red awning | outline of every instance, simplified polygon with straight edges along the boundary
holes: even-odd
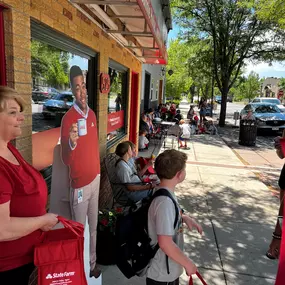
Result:
[[[167,64],[167,58],[166,43],[168,30],[167,30],[164,19],[162,19],[163,12],[158,13],[154,8],[151,0],[71,0],[77,8],[82,9],[86,12],[87,8],[92,12],[88,15],[95,15],[94,19],[98,22],[98,19],[104,23],[103,28],[106,33],[110,34],[114,37],[126,48],[130,49],[134,54],[138,58],[144,63],[153,64]]]

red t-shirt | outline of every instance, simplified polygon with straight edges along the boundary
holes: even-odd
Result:
[[[86,120],[87,130],[87,135],[79,137],[77,144],[74,150],[71,149],[69,141],[69,134],[70,128],[72,124],[77,123],[77,120],[83,118],[73,106],[65,115],[62,120],[61,127],[61,136],[62,156],[64,164],[69,166],[70,172],[71,184],[72,188],[80,188],[85,186],[91,183],[96,177],[100,172],[100,158],[98,141],[97,128],[96,117],[94,112],[89,108],[88,116]]]
[[[8,143],[8,147],[15,157],[19,161],[20,165],[13,164],[0,156],[0,205],[10,201],[10,217],[34,217],[43,215],[46,213],[47,193],[47,187],[45,182],[40,173],[25,161],[21,155],[12,144]],[[33,262],[34,245],[40,241],[42,234],[42,230],[38,230],[30,234],[19,239],[11,241],[0,242],[0,272],[16,268],[29,263]]]

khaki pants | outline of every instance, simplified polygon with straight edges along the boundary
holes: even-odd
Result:
[[[88,185],[81,188],[75,189],[71,188],[70,204],[72,215],[72,219],[83,224],[85,228],[86,217],[88,217],[89,230],[90,234],[90,243],[89,247],[90,253],[90,270],[93,270],[96,264],[96,240],[97,232],[98,210],[98,203],[100,183],[100,175],[97,175],[95,179]],[[83,194],[82,201],[78,201],[78,192],[82,189]]]

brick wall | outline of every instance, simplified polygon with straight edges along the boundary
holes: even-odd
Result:
[[[99,65],[98,76],[103,72],[108,72],[108,67],[109,59],[114,60],[138,73],[141,73],[141,63],[125,49],[121,47],[118,43],[106,34],[72,5],[66,0],[0,0],[0,3],[10,8],[5,11],[4,15],[7,73],[7,77],[8,85],[16,89],[28,102],[28,106],[25,112],[26,118],[22,137],[16,140],[16,145],[26,159],[32,163],[32,143],[31,139],[32,131],[31,103],[32,80],[31,76],[30,27],[30,19],[34,19],[75,40],[91,48],[99,53]],[[108,95],[100,93],[97,97],[97,115],[101,158],[106,154],[107,118]],[[132,90],[129,85],[129,92]],[[99,77],[97,81],[99,85]]]
[[[32,162],[31,136],[32,134],[31,99],[31,93],[32,89],[31,68],[30,37],[30,0],[5,0],[4,2],[0,0],[0,4],[4,4],[8,8],[12,8],[4,11],[5,46],[5,50],[7,73],[7,85],[10,87],[15,88],[28,104],[25,113],[25,119],[22,136],[15,141],[16,146],[27,160],[27,161]]]

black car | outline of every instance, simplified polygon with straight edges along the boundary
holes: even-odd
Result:
[[[63,113],[67,112],[74,103],[74,95],[70,92],[66,91],[68,92],[63,92],[57,95],[52,99],[46,101],[43,105],[43,109],[42,113],[45,118],[55,117],[57,112],[58,113]]]

